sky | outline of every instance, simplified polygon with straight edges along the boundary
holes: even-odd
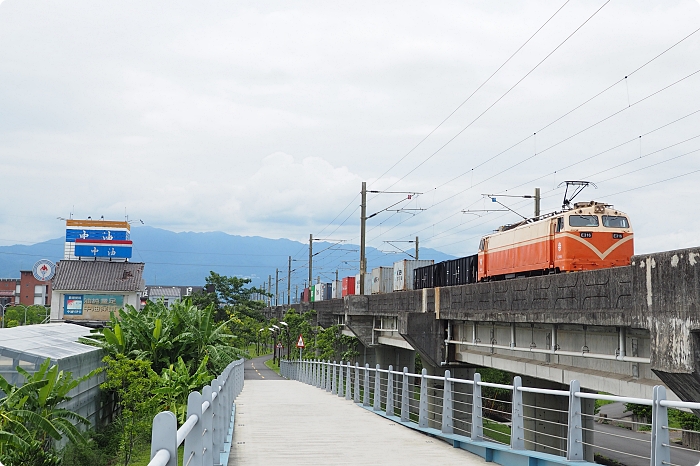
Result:
[[[457,256],[475,253],[480,236],[520,217],[510,212],[480,212],[493,206],[483,194],[529,195],[541,187],[543,213],[561,208],[564,180],[585,180],[595,182],[576,199],[606,202],[627,213],[634,228],[636,253],[699,246],[700,214],[700,31],[700,4],[697,0],[443,1],[102,2],[84,1],[51,2],[4,0],[0,6],[0,245],[28,244],[62,236],[65,217],[123,219],[176,231],[213,231],[308,241],[309,236],[359,242],[359,191],[364,180],[371,190],[400,192],[368,195],[368,230],[368,244],[388,251],[390,241],[408,241],[419,235],[421,244]],[[533,215],[531,199],[496,197],[523,216]]]

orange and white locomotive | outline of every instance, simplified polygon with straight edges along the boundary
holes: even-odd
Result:
[[[592,201],[575,204],[568,210],[506,226],[493,233],[482,238],[478,253],[478,277],[480,281],[551,273],[589,270],[629,265],[633,254],[633,231],[627,215],[607,204]]]

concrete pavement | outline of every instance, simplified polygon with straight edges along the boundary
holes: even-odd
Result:
[[[302,465],[306,466],[351,465],[423,466],[430,464],[472,466],[481,466],[486,463],[482,458],[410,429],[360,408],[353,403],[311,386],[294,381],[279,379],[247,379],[243,390],[236,402],[236,422],[229,460],[229,465]]]

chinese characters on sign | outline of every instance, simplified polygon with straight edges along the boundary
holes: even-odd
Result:
[[[124,297],[121,295],[64,295],[64,316],[71,319],[94,320],[104,321],[109,320],[111,312],[117,313],[123,306]]]

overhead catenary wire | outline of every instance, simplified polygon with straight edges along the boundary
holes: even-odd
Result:
[[[484,110],[475,118],[457,133],[430,155],[412,169],[386,188],[386,190],[397,184],[430,160],[475,123],[492,108],[505,97],[540,66],[572,37],[611,1],[608,0],[591,15],[562,41],[522,77]]]
[[[481,89],[508,63],[556,16],[570,1],[567,0],[523,43],[483,82],[464,100],[451,112],[431,131],[403,156],[370,184],[372,185],[381,179],[407,157],[433,134],[473,97]]]
[[[529,156],[480,181],[477,183],[428,206],[425,210],[430,209],[447,201],[468,191],[474,187],[478,186],[505,173],[522,164],[576,136],[606,121],[632,107],[651,98],[699,73],[699,69],[649,94],[633,103],[630,107],[626,106],[620,110],[616,111],[581,130],[555,143],[538,153]],[[374,240],[385,234],[409,220],[405,219],[378,235],[370,240]],[[418,212],[413,218],[418,215],[423,212]],[[694,112],[686,116],[688,116],[698,112]],[[683,118],[675,120],[679,122]]]

